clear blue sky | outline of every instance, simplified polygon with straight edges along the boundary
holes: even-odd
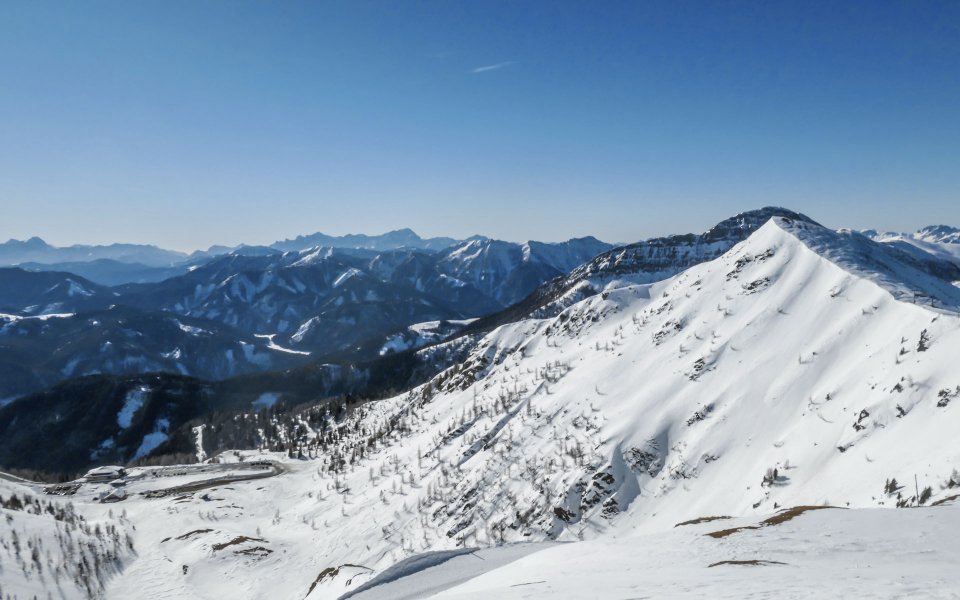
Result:
[[[424,236],[484,234],[511,240],[555,240],[590,234],[612,241],[630,241],[659,234],[701,229],[734,212],[770,204],[786,205],[836,227],[911,229],[930,223],[960,223],[960,2],[498,2],[491,0],[464,2],[237,2],[19,2],[0,0],[0,239],[38,235],[53,243],[134,241],[187,250],[215,243],[261,243],[312,231],[376,233],[409,225]]]

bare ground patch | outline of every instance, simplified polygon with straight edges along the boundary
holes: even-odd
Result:
[[[317,585],[328,579],[332,580],[338,576],[341,568],[348,567],[363,569],[369,571],[373,571],[369,567],[347,563],[336,567],[328,567],[322,570],[310,587],[307,593],[307,597],[311,594]]]
[[[765,560],[753,559],[751,560],[727,560],[721,561],[708,565],[709,568],[725,565],[746,566],[758,566],[781,565],[788,564],[783,562],[770,560]]]
[[[710,522],[718,520],[725,520],[733,517],[727,516],[705,516],[694,519],[678,523],[674,527],[693,525]]]
[[[214,529],[198,529],[183,534],[174,538],[177,540],[186,540],[195,535],[199,535],[212,532]]]
[[[234,554],[241,555],[263,557],[273,553],[273,550],[267,548],[263,546],[256,546],[254,547],[235,551]]]
[[[760,522],[758,525],[738,527],[711,532],[706,534],[711,537],[719,539],[744,530],[756,530],[764,527],[775,526],[791,520],[804,513],[809,511],[833,508],[841,508],[832,506],[796,506],[785,510]]]
[[[253,538],[246,536],[239,536],[227,542],[212,545],[212,549],[215,551],[219,551],[224,549],[230,546],[241,544],[249,541],[258,542],[266,542],[267,540],[259,538]]]

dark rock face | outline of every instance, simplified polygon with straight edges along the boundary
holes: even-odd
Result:
[[[655,238],[611,250],[598,256],[581,267],[573,271],[567,279],[572,283],[589,278],[609,278],[623,274],[648,274],[661,279],[660,275],[671,276],[693,265],[711,260],[723,254],[734,245],[744,240],[775,216],[816,224],[813,220],[801,214],[780,207],[767,207],[757,210],[744,212],[722,221],[703,234],[689,234]]]

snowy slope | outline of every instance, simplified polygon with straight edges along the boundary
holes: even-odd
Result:
[[[48,598],[77,599],[102,596],[106,583],[130,561],[133,554],[130,525],[119,508],[116,514],[107,509],[101,518],[89,519],[79,512],[74,504],[57,497],[44,496],[30,486],[5,480],[5,474],[0,474],[0,578],[0,594],[5,598]]]
[[[952,398],[958,385],[950,358],[960,342],[957,318],[895,300],[886,289],[819,256],[808,245],[823,249],[825,230],[806,231],[773,221],[725,256],[658,285],[623,289],[573,307],[555,320],[507,327],[489,338],[485,356],[503,358],[477,385],[436,395],[410,420],[435,424],[392,448],[401,466],[417,460],[413,445],[426,456],[423,474],[411,467],[414,476],[431,478],[426,523],[397,524],[410,547],[432,529],[441,533],[422,549],[505,540],[589,537],[611,529],[657,529],[700,514],[748,514],[786,505],[829,502],[865,506],[896,503],[882,492],[886,480],[894,476],[905,482],[915,470],[937,499],[960,457],[950,440],[952,405],[937,406],[943,399]],[[839,257],[849,241],[838,234],[831,241]],[[359,550],[352,559],[367,565],[378,557]],[[761,485],[768,468],[779,470],[770,485]],[[923,329],[929,342],[923,352],[916,351]],[[448,475],[429,475],[431,464],[438,464]],[[922,277],[904,264],[904,278]]]
[[[706,534],[756,520],[721,520],[685,526],[653,534],[598,539],[574,544],[506,546],[463,555],[350,596],[354,600],[448,599],[595,598],[886,598],[897,597],[955,598],[960,590],[960,546],[954,533],[960,525],[960,506],[900,511],[873,510],[814,510],[784,524],[741,532],[718,540]]]
[[[774,218],[720,257],[661,282],[611,289],[570,307],[556,317],[507,325],[484,337],[468,360],[410,393],[363,406],[319,435],[304,422],[300,437],[288,442],[312,460],[285,460],[284,471],[272,477],[150,497],[139,494],[160,485],[148,480],[130,481],[124,506],[136,528],[137,561],[110,582],[106,595],[117,598],[336,598],[387,574],[391,566],[423,553],[520,542],[571,542],[503,562],[503,570],[460,575],[466,554],[428,555],[417,564],[456,566],[435,591],[453,597],[555,597],[561,589],[574,596],[576,568],[562,569],[593,550],[598,558],[580,565],[599,589],[608,584],[614,597],[644,594],[642,575],[623,572],[631,555],[663,573],[646,576],[652,590],[664,592],[683,567],[744,558],[775,560],[837,574],[824,559],[788,556],[791,540],[808,549],[824,548],[848,559],[863,546],[878,569],[894,563],[875,554],[885,546],[862,536],[887,518],[901,537],[882,538],[888,546],[920,527],[916,519],[886,511],[862,511],[851,521],[803,514],[782,541],[763,530],[746,530],[708,547],[696,542],[706,530],[673,532],[676,523],[709,515],[731,515],[735,526],[755,524],[786,506],[809,505],[891,509],[897,505],[932,504],[958,494],[960,447],[955,442],[960,386],[955,360],[960,344],[960,291],[925,270],[925,266],[859,236],[833,232],[804,220]],[[909,546],[902,554],[918,566],[897,573],[930,576],[956,557],[956,549],[931,532],[932,566],[919,564],[920,545]],[[702,581],[722,592],[739,573],[725,565]],[[837,545],[813,539],[826,526],[838,532]],[[75,502],[96,498],[96,487],[85,483]],[[780,567],[765,567],[760,584],[771,585]],[[936,299],[936,307],[911,302],[916,291]],[[549,589],[504,587],[543,579]],[[943,576],[947,591],[958,592],[957,581]],[[955,523],[955,509],[942,508],[944,518]],[[86,504],[94,516],[107,507]]]

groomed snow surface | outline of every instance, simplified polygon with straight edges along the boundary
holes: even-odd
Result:
[[[500,328],[481,340],[467,361],[412,392],[359,407],[340,424],[317,459],[300,461],[254,451],[222,454],[223,465],[135,470],[125,478],[126,501],[110,505],[95,502],[111,484],[84,484],[72,500],[92,522],[124,508],[137,551],[105,585],[107,598],[355,598],[652,598],[959,597],[960,593],[960,507],[953,506],[960,491],[960,447],[956,436],[960,406],[960,326],[955,289],[883,254],[867,240],[775,219],[723,256],[659,283],[614,289],[571,306],[554,319],[529,320]],[[39,578],[9,591],[5,576],[3,593],[47,594]],[[905,301],[917,289],[937,297],[938,309]],[[783,513],[783,509],[803,506],[838,508]],[[275,469],[250,464],[264,460],[281,461]],[[19,567],[2,557],[4,574]],[[733,517],[678,526],[705,517]],[[235,469],[227,480],[217,469]]]

